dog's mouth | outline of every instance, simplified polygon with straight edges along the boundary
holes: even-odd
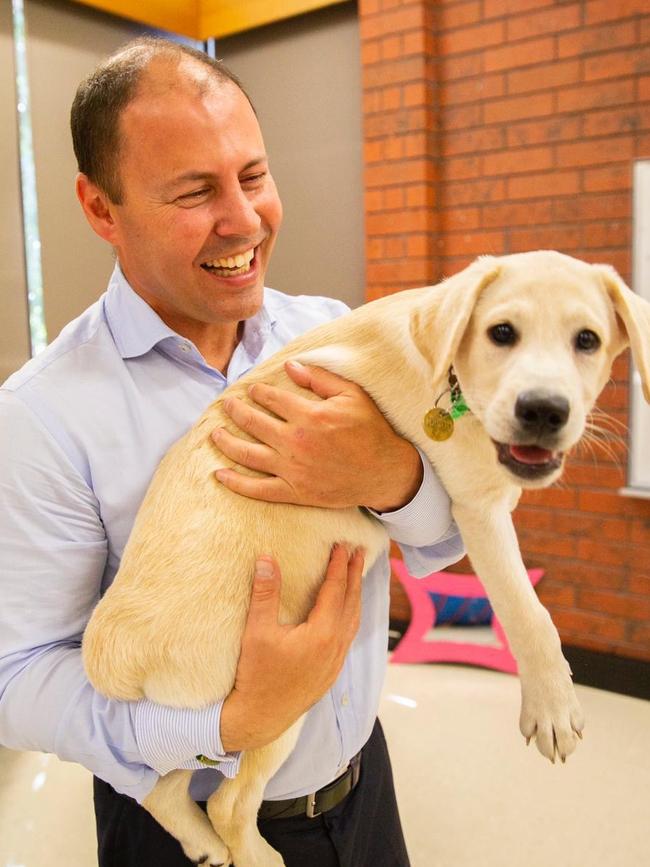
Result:
[[[531,480],[541,479],[561,468],[564,456],[563,452],[543,448],[537,445],[525,445],[501,443],[495,442],[499,462],[514,474],[522,479]]]

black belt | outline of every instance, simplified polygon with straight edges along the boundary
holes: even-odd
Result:
[[[302,815],[313,818],[332,809],[344,800],[347,796],[356,786],[359,780],[360,774],[361,751],[351,759],[345,772],[332,782],[312,794],[292,799],[273,801],[263,801],[258,812],[258,819],[287,818]]]

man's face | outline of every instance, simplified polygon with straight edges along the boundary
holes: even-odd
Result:
[[[174,328],[231,324],[252,316],[261,307],[265,274],[282,216],[281,204],[268,167],[262,135],[254,113],[243,93],[231,82],[220,83],[208,78],[204,92],[200,92],[193,77],[205,78],[205,72],[192,62],[183,64],[178,71],[166,69],[148,71],[135,99],[125,108],[120,120],[121,145],[118,168],[123,195],[121,205],[111,205],[114,221],[113,243],[123,270],[132,287]]]

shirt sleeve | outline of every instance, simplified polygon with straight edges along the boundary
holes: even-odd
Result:
[[[174,768],[205,768],[195,757],[200,754],[216,761],[215,768],[232,777],[239,767],[239,754],[225,755],[219,737],[220,704],[196,711],[163,707],[149,701],[123,702],[106,699],[92,688],[84,672],[81,654],[81,636],[98,598],[107,555],[107,542],[96,497],[51,435],[15,394],[0,391],[0,663],[0,742],[9,748],[53,752],[62,759],[79,762],[118,791],[142,801],[151,790],[160,775]]]
[[[382,522],[390,536],[399,546],[410,574],[416,577],[423,577],[458,561],[465,555],[464,544],[451,513],[451,503],[447,493],[426,456],[418,449],[423,467],[423,478],[419,489],[411,501],[401,508],[392,512],[380,513],[368,510]]]

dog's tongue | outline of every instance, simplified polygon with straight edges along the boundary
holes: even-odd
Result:
[[[511,456],[521,463],[533,465],[546,463],[553,459],[553,452],[536,446],[528,446],[510,445],[509,449]]]

